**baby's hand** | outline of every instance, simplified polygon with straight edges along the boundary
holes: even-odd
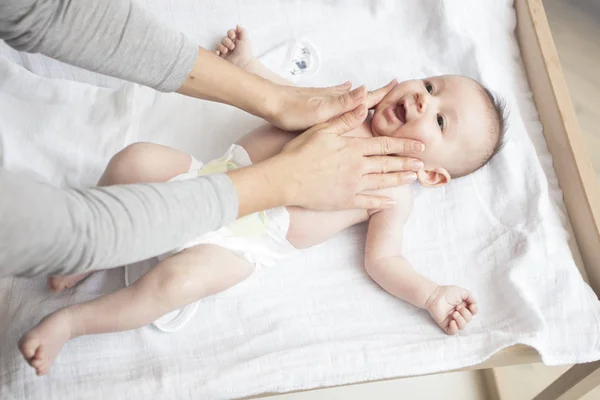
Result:
[[[432,317],[445,333],[452,335],[459,330],[463,330],[471,320],[473,315],[477,315],[477,305],[473,296],[468,290],[455,286],[438,286],[428,299],[425,307]]]

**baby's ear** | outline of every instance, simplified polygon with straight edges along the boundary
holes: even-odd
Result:
[[[434,187],[438,187],[447,184],[451,179],[450,175],[446,169],[442,168],[434,167],[436,168],[426,168],[421,170],[417,173],[417,177],[422,186],[433,188]]]

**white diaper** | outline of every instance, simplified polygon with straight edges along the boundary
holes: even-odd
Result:
[[[202,244],[214,244],[228,249],[258,267],[271,266],[283,259],[293,256],[299,251],[286,239],[289,226],[290,218],[289,214],[285,207],[278,207],[243,217],[216,231],[208,233],[188,243],[183,246],[157,257],[162,260],[187,248]],[[175,180],[190,179],[198,176],[224,172],[241,167],[251,165],[252,163],[245,149],[237,145],[232,145],[223,156],[204,165],[199,161],[192,157],[189,171],[170,179]],[[186,324],[195,312],[198,303],[192,303],[182,309],[170,312],[152,323],[159,329],[168,332],[178,330]],[[142,268],[135,271],[125,266],[125,280],[127,285],[134,282],[148,270]]]

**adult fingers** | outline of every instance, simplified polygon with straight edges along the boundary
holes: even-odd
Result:
[[[306,94],[318,96],[335,96],[345,94],[349,92],[352,86],[351,82],[347,81],[347,82],[334,86],[321,88],[317,87],[305,88],[298,88]]]
[[[364,102],[366,95],[366,88],[362,86],[353,90],[343,94],[331,95],[324,99],[323,102],[319,108],[319,112],[323,114],[323,119],[326,120],[333,118],[341,114],[355,109]]]
[[[340,95],[348,93],[352,87],[352,83],[348,81],[344,83],[336,86],[330,87],[328,91],[327,90],[327,94],[332,95]]]
[[[414,158],[395,156],[374,156],[366,158],[366,173],[386,173],[391,172],[414,171],[416,172],[422,169],[424,165],[422,161]]]
[[[361,146],[362,153],[366,156],[381,155],[387,155],[392,154],[408,156],[422,153],[424,150],[424,145],[417,141],[409,139],[389,137],[385,136],[386,137],[377,137],[356,139],[357,143]]]
[[[370,174],[364,175],[361,179],[361,191],[370,190],[376,190],[407,184],[416,180],[417,176],[415,172],[394,172],[396,173],[374,174]]]
[[[351,111],[363,104],[366,96],[366,90],[364,86],[349,91],[352,85],[348,82],[340,85],[328,88],[292,88],[294,96],[302,98],[304,103],[304,107],[308,106],[306,112],[311,114],[311,117],[314,117],[316,122],[328,122],[333,120],[344,113]],[[216,50],[222,50],[218,46]]]
[[[354,109],[341,115],[326,123],[326,127],[324,130],[328,133],[332,133],[340,136],[354,129],[360,125],[365,119],[367,115],[367,110],[365,106],[361,104]],[[321,130],[317,125],[315,128]]]
[[[391,207],[396,203],[391,198],[379,196],[365,195],[359,195],[361,194],[355,196],[351,205],[351,208],[358,209],[383,209]]]
[[[369,109],[377,105],[398,83],[396,79],[394,79],[385,86],[376,90],[368,92],[366,97],[365,106]]]

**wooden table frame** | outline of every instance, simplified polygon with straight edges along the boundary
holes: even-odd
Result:
[[[582,261],[579,266],[595,293],[600,297],[600,192],[596,175],[591,163],[572,103],[571,99],[541,0],[514,0],[517,16],[517,36],[521,49],[521,54],[542,124],[548,148],[552,155],[555,170],[564,198],[565,204],[576,242],[572,247],[576,261]],[[564,400],[578,399],[600,384],[600,361],[592,363],[579,364],[572,367],[534,398],[540,400],[560,399]]]

